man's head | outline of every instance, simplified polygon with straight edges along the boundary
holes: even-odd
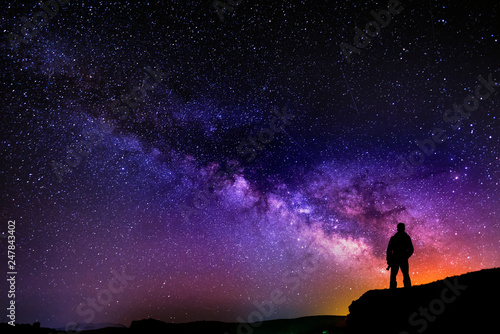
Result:
[[[398,223],[397,226],[397,231],[400,232],[404,232],[405,230],[405,224],[403,223]]]

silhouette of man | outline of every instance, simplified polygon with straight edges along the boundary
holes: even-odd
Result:
[[[397,225],[397,233],[390,239],[387,250],[387,262],[391,269],[390,278],[390,289],[395,289],[397,286],[396,276],[400,268],[403,275],[403,279],[404,287],[411,287],[411,282],[409,274],[409,269],[408,258],[413,254],[414,250],[410,236],[405,231],[405,226],[402,222]]]

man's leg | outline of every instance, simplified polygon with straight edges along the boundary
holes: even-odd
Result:
[[[399,264],[394,263],[391,265],[390,282],[390,289],[394,289],[397,288],[397,284],[396,277],[399,270]]]
[[[404,287],[411,287],[411,280],[409,274],[409,267],[408,260],[404,260],[400,265],[401,267],[401,271],[403,275],[403,279]]]

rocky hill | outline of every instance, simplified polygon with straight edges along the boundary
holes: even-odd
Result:
[[[355,334],[377,333],[392,334],[423,333],[427,334],[436,333],[498,333],[500,325],[498,318],[500,314],[499,302],[500,298],[500,268],[482,270],[448,278],[424,285],[390,290],[370,290],[364,294],[350,305],[347,320],[347,325],[349,332]]]
[[[154,319],[148,319],[133,321],[130,328],[116,326],[90,330],[84,330],[80,332],[69,332],[73,334],[156,334],[197,334],[201,333],[206,334],[291,334],[341,334],[345,333],[345,316],[312,316],[293,319],[267,320],[260,323],[229,323],[214,321],[201,321],[186,323],[168,323]],[[61,334],[66,332],[25,324],[17,325],[13,327],[5,323],[0,325],[0,333],[47,334]]]

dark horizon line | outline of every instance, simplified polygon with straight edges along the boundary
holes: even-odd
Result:
[[[137,320],[132,320],[131,323],[139,321],[149,320],[153,320],[161,322],[168,324],[175,324],[177,325],[190,324],[202,322],[209,322],[229,324],[253,324],[259,322],[239,322],[235,321],[231,322],[215,320],[197,320],[185,322],[169,322],[165,321],[155,318],[144,318]],[[322,317],[333,317],[344,318],[348,315],[311,315],[309,316],[302,316],[294,318],[283,318],[271,319],[263,320],[262,322],[282,321],[295,320],[307,318]],[[129,328],[131,327],[121,324],[109,322],[100,322],[96,323],[92,322],[90,323],[79,323],[76,325],[98,325],[102,324],[113,325],[115,326],[99,327],[99,329],[118,327]],[[16,326],[35,326],[33,325],[40,322],[40,328],[44,328],[64,331],[63,326],[51,327],[45,327],[41,325],[41,322],[36,321],[32,323],[16,323]],[[9,324],[6,322],[0,322],[0,326],[7,325]]]

